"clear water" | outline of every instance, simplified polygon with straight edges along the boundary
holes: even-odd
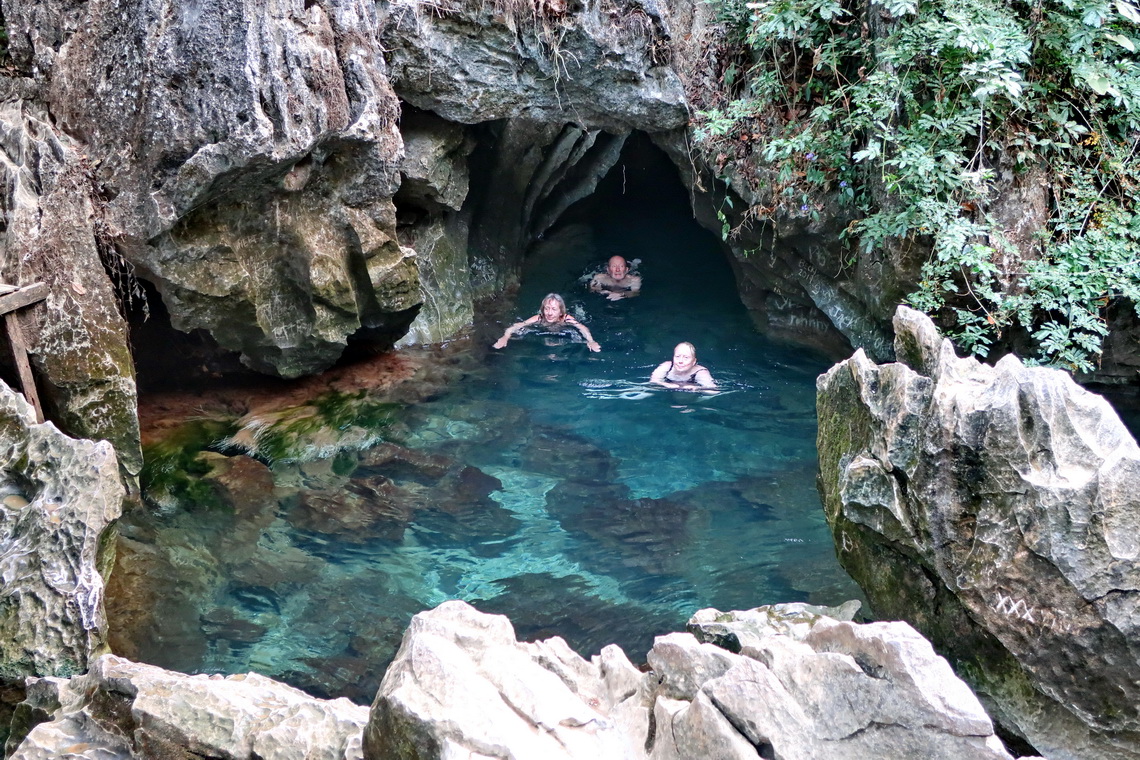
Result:
[[[601,195],[599,205],[581,212],[592,224],[571,223],[550,235],[529,260],[515,316],[533,314],[545,292],[561,291],[604,348],[594,355],[582,344],[532,335],[513,340],[501,352],[486,349],[503,326],[486,325],[476,345],[455,349],[465,376],[434,398],[407,408],[387,434],[395,443],[438,464],[368,465],[369,453],[275,469],[275,489],[264,504],[232,516],[171,515],[125,528],[147,575],[168,584],[132,632],[140,659],[192,672],[256,670],[325,696],[345,696],[368,703],[412,613],[455,597],[510,616],[521,638],[561,635],[587,657],[613,641],[639,662],[657,635],[679,629],[700,608],[738,609],[791,600],[833,605],[862,595],[838,565],[815,487],[815,379],[830,363],[810,351],[771,344],[757,334],[734,290],[732,272],[713,240],[687,216],[682,195],[640,208]],[[296,520],[298,502],[355,493],[358,507],[389,484],[419,499],[418,507],[389,530],[345,531]],[[724,392],[712,396],[650,388],[645,384],[651,370],[682,340],[692,341]],[[614,253],[641,259],[642,296],[613,303],[584,290],[578,278]]]

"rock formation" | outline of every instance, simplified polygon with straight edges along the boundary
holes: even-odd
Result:
[[[92,166],[81,145],[55,128],[43,106],[19,97],[0,102],[0,179],[4,186],[3,219],[5,230],[0,236],[0,279],[15,286],[43,282],[50,288],[47,299],[19,314],[25,341],[39,375],[40,392],[52,418],[74,436],[112,441],[126,472],[136,475],[141,467],[133,360],[128,342],[126,322],[119,312],[107,268],[126,279],[121,284],[129,288],[129,271],[114,249],[92,175]]]
[[[123,496],[115,454],[109,442],[74,441],[61,434],[52,423],[36,424],[33,410],[19,395],[0,382],[0,685],[20,681],[25,677],[38,675],[69,676],[86,671],[92,659],[106,650],[107,625],[103,603],[104,587],[102,575],[113,560],[113,525],[121,512]]]
[[[749,642],[738,655],[681,632],[658,638],[648,657],[651,671],[642,675],[614,645],[586,662],[557,637],[534,643],[519,643],[507,618],[482,614],[462,602],[449,602],[413,618],[400,651],[383,680],[364,733],[364,755],[371,760],[419,760],[459,756],[575,758],[803,758],[838,757],[1009,758],[977,700],[924,639],[903,623],[852,624],[816,614],[799,605],[761,608],[746,616]],[[722,628],[739,625],[730,616],[708,611]]]
[[[344,699],[322,700],[254,673],[229,676],[189,676],[135,663],[111,654],[94,661],[89,673],[68,680],[55,678],[32,679],[28,687],[28,699],[19,706],[8,746],[10,760],[46,760],[63,757],[91,759],[104,758],[304,758],[308,760],[353,760],[361,757],[360,736],[369,711]]]
[[[989,704],[994,718],[1052,759],[1140,758],[1140,454],[1136,443],[1105,400],[1078,387],[1065,372],[1024,366],[1011,355],[992,366],[956,357],[950,342],[940,338],[929,318],[901,306],[895,316],[897,364],[874,365],[861,350],[818,380],[820,486],[841,562],[865,590],[877,616],[906,619],[931,639]]]

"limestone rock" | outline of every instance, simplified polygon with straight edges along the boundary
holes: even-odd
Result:
[[[116,270],[129,293],[130,275],[108,236],[102,205],[91,176],[91,166],[77,143],[55,128],[44,109],[33,103],[17,100],[0,103],[0,180],[4,188],[2,208],[4,228],[0,233],[0,280],[17,286],[43,281],[49,288],[47,300],[23,310],[19,317],[28,349],[41,378],[39,389],[43,401],[53,409],[56,421],[76,437],[109,440],[115,445],[121,466],[130,474],[138,474],[142,463],[136,414],[137,393],[126,324],[120,313],[108,270]]]
[[[589,0],[585,2],[479,3],[445,0],[428,7],[413,3],[388,3],[383,17],[391,81],[403,100],[455,122],[468,123],[514,118],[555,123],[573,122],[588,128],[606,128],[619,133],[636,127],[650,132],[679,127],[687,121],[685,98],[679,78],[669,66],[671,32],[666,4],[650,0]]]
[[[518,643],[506,618],[481,614],[462,602],[450,602],[415,617],[374,702],[364,740],[365,756],[372,759],[465,757],[690,758],[867,758],[971,758],[1001,760],[1009,758],[979,702],[922,637],[904,623],[852,624],[809,612],[802,604],[752,610],[773,624],[739,655],[680,633],[659,637],[649,655],[650,673],[638,673],[617,647],[607,647],[589,663],[569,650],[559,637],[531,644]],[[795,629],[796,638],[778,632]]]
[[[14,34],[30,41],[35,57],[51,63],[43,94],[59,127],[85,144],[103,200],[108,233],[119,249],[161,293],[175,328],[208,330],[223,348],[239,351],[247,365],[264,372],[293,377],[325,368],[338,358],[349,336],[362,329],[402,334],[420,297],[414,255],[397,243],[392,197],[397,188],[402,147],[397,125],[399,105],[387,81],[377,37],[374,5],[363,1],[300,4],[270,0],[245,0],[236,4],[211,0],[193,6],[162,0],[133,4],[113,2],[87,4],[72,13],[73,31],[42,29],[54,16],[45,12],[34,21],[20,13]],[[61,39],[49,55],[47,39]]]
[[[479,613],[464,602],[453,601],[413,617],[399,652],[385,675],[373,706],[364,735],[364,757],[380,760],[463,756],[480,757],[608,758],[640,757],[633,734],[624,733],[608,715],[633,698],[636,671],[624,656],[614,652],[587,663],[557,637],[537,643],[519,643],[507,618]],[[631,712],[647,726],[648,714],[635,708]]]
[[[360,738],[369,711],[344,699],[318,700],[298,690],[253,673],[223,677],[202,675],[189,676],[129,661],[109,654],[93,662],[89,673],[68,680],[51,678],[30,681],[27,697],[17,714],[50,718],[32,727],[10,756],[13,760],[45,760],[67,756],[95,760],[105,758],[263,758],[267,760],[353,760],[361,757]]]
[[[115,453],[109,443],[69,439],[50,423],[36,424],[30,405],[0,382],[0,614],[0,679],[8,682],[34,675],[68,676],[85,671],[91,660],[105,650],[107,624],[103,608],[104,584],[100,574],[113,559],[113,525],[121,513],[123,496]]]
[[[820,484],[840,559],[867,594],[877,615],[907,619],[932,640],[987,701],[995,718],[1050,758],[1094,760],[1140,757],[1140,450],[1109,404],[1059,371],[1025,367],[1011,355],[991,367],[955,356],[950,341],[940,340],[926,317],[900,306],[895,321],[897,355],[909,364],[874,365],[860,351],[818,380]]]
[[[699,610],[688,621],[687,630],[703,643],[711,643],[738,654],[747,646],[755,646],[760,639],[775,634],[785,635],[800,641],[822,615],[838,621],[851,621],[862,605],[857,599],[834,608],[795,603],[761,607],[752,610],[723,612],[710,608]]]
[[[469,177],[467,158],[476,143],[463,127],[408,107],[400,120],[405,149],[401,171],[402,181],[395,200],[400,223],[398,227],[400,244],[417,251],[422,307],[399,345],[438,343],[455,335],[472,323],[474,312],[472,288],[467,253],[469,222],[467,216],[459,213],[468,195]]]
[[[659,684],[655,709],[656,725],[650,746],[653,760],[705,757],[745,758],[776,757],[788,760],[824,758],[1009,758],[978,700],[918,633],[903,623],[854,624],[777,606],[757,610],[777,621],[784,617],[808,628],[798,639],[774,632],[760,637],[737,656],[682,633],[659,637],[648,658]]]

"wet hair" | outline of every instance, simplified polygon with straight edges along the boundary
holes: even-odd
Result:
[[[568,310],[564,300],[558,293],[548,293],[542,300],[538,314],[541,321],[545,321],[544,308],[548,302],[552,301],[558,304],[560,311],[560,316],[563,317],[567,316]]]
[[[674,349],[674,354],[678,347],[684,346],[688,347],[693,356],[694,362],[696,362],[697,358],[697,353],[694,345],[688,342],[680,342]]]

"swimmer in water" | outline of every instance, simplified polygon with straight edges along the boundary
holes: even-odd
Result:
[[[538,314],[508,327],[503,334],[491,347],[500,349],[506,346],[511,336],[526,327],[536,326],[540,329],[552,332],[559,332],[569,328],[577,330],[583,337],[589,350],[593,352],[600,352],[600,346],[593,338],[588,328],[579,322],[572,316],[568,314],[565,302],[560,295],[552,293],[544,297]]]
[[[661,364],[651,373],[650,382],[672,389],[685,390],[717,389],[716,384],[707,368],[697,364],[695,349],[691,343],[683,342],[675,347],[672,360]]]
[[[588,287],[593,292],[604,293],[609,300],[618,300],[638,295],[642,284],[642,279],[640,275],[630,273],[630,266],[623,257],[615,255],[608,260],[606,269],[593,275],[589,282]]]

